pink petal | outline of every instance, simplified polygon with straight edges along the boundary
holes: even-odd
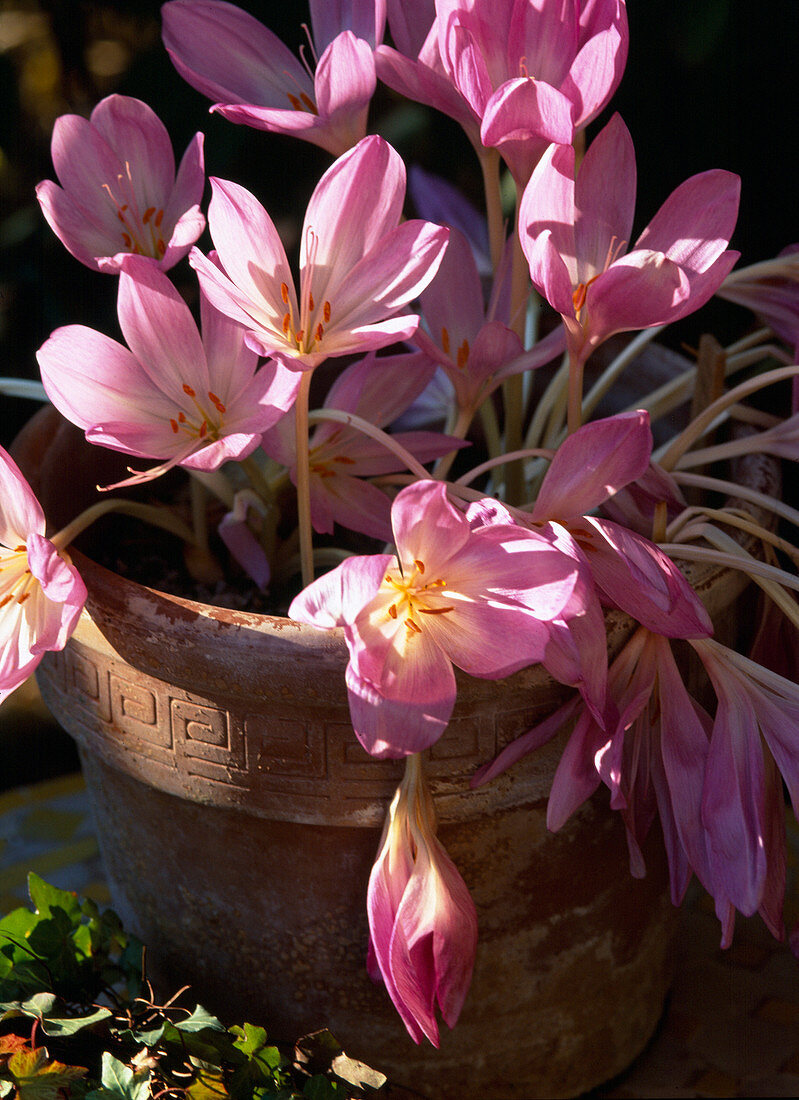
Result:
[[[648,469],[652,446],[648,414],[644,411],[636,411],[590,422],[566,438],[557,451],[543,480],[532,515],[535,522],[553,518],[564,522],[593,510],[615,492],[642,475]]]
[[[306,70],[278,37],[251,15],[235,5],[215,0],[171,0],[162,7],[163,42],[178,72],[193,87],[215,101],[290,108],[289,91],[298,97],[303,93],[312,98],[313,88]]]
[[[691,177],[674,190],[638,239],[635,248],[664,253],[669,259],[693,272],[702,273],[713,264],[727,247],[736,223],[740,191],[740,180],[738,176],[722,170],[712,170]]]
[[[629,247],[635,207],[636,183],[635,151],[629,131],[618,114],[614,114],[609,122],[591,143],[580,167],[576,187],[576,203],[580,213],[575,229],[579,274],[578,282],[587,283],[590,278],[605,269],[612,258]]]
[[[39,503],[17,465],[8,453],[0,446],[0,545],[14,550],[18,544],[26,544],[29,533],[34,532],[43,535],[45,530],[45,518]]]

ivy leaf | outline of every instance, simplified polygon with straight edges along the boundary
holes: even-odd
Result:
[[[201,1006],[197,1005],[191,1015],[187,1018],[174,1024],[174,1026],[178,1031],[191,1033],[208,1029],[216,1031],[226,1031],[224,1025],[214,1016]]]
[[[187,1100],[224,1100],[229,1096],[222,1071],[217,1067],[205,1064],[199,1069],[193,1082],[186,1090]]]
[[[86,1068],[66,1065],[54,1060],[49,1062],[46,1048],[17,1051],[8,1059],[7,1072],[12,1079],[16,1089],[17,1100],[60,1100],[61,1089],[69,1093],[70,1085],[88,1072]]]
[[[58,911],[62,912],[67,919],[71,928],[75,928],[79,925],[81,918],[81,904],[76,893],[59,889],[47,883],[34,872],[29,872],[28,877],[28,891],[37,913],[45,917],[50,916]]]
[[[14,1088],[12,1082],[5,1080],[0,1080],[0,1100],[2,1100],[11,1093]]]
[[[151,1092],[149,1070],[137,1073],[106,1051],[102,1056],[101,1088],[87,1093],[85,1100],[147,1100]]]
[[[93,1013],[84,1017],[50,1018],[43,1019],[42,1029],[47,1036],[54,1038],[71,1036],[112,1016],[112,1012],[108,1008],[100,1007]]]

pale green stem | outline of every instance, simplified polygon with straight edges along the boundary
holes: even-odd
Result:
[[[308,423],[316,423],[326,421],[332,421],[344,424],[357,430],[376,440],[397,456],[418,478],[428,479],[432,477],[431,473],[422,466],[414,456],[391,436],[368,421],[354,414],[334,409],[320,409],[306,415]]]
[[[308,370],[302,373],[295,404],[296,476],[295,480],[297,495],[298,519],[302,584],[305,588],[314,580],[313,551],[313,536],[310,512],[310,467],[309,444],[309,419],[308,404],[312,371]]]
[[[795,590],[799,591],[799,579],[778,568],[759,561],[748,555],[739,546],[739,552],[724,552],[714,549],[678,543],[659,544],[661,550],[670,556],[698,562],[708,562],[737,569],[747,573],[754,579],[765,579]],[[733,545],[738,546],[734,540],[730,540]],[[708,538],[708,533],[703,536]]]
[[[486,443],[489,455],[493,457],[501,456],[504,450],[494,403],[489,396],[481,405],[479,410],[482,424],[486,439]]]
[[[714,528],[704,532],[704,537],[718,546],[728,546],[730,553],[721,553],[718,549],[710,550],[700,547],[688,547],[678,543],[661,545],[661,549],[673,556],[682,557],[687,560],[701,561],[708,560],[743,571],[770,596],[794,625],[799,629],[799,606],[783,589],[788,588],[799,590],[799,580],[782,570],[758,561],[750,555],[733,539]]]
[[[192,523],[195,544],[201,550],[205,552],[209,551],[206,499],[207,490],[201,482],[195,479],[189,479],[189,488]]]
[[[528,263],[521,246],[518,225],[513,235],[512,248],[510,328],[524,341],[526,321],[526,304],[530,290],[529,271]],[[502,384],[504,423],[504,443],[506,452],[511,453],[523,449],[524,388],[523,376],[518,374],[505,379]],[[524,472],[521,465],[507,462],[504,475],[506,500],[510,503],[519,503],[525,495]],[[522,196],[521,190],[517,185],[516,214],[517,219]]]
[[[232,509],[235,501],[235,490],[229,479],[220,470],[210,471],[204,471],[185,467],[190,476],[197,481],[224,503],[228,509]]]
[[[760,453],[764,450],[759,434],[728,441],[724,443],[690,452],[683,455],[678,461],[675,468],[682,469],[709,464],[750,453]]]
[[[238,463],[247,477],[253,490],[261,499],[265,505],[269,506],[272,500],[272,491],[271,486],[253,453]]]
[[[667,325],[660,325],[642,331],[617,355],[600,376],[582,402],[582,414],[584,420],[588,419],[600,401],[611,388],[617,379],[624,370],[656,336],[665,329]]]
[[[488,471],[505,462],[521,460],[528,458],[539,457],[551,460],[554,456],[554,450],[540,448],[527,448],[485,461],[456,480],[455,484],[464,486],[468,486],[472,481],[483,473]]]
[[[799,512],[783,502],[770,496],[726,480],[703,475],[680,471],[675,471],[672,475],[677,484],[706,489],[716,492],[725,493],[763,508],[770,511],[798,527],[799,527]]]
[[[445,433],[458,439],[465,439],[474,415],[474,411],[469,409],[461,408],[458,413],[457,419],[451,429]],[[444,480],[447,475],[458,452],[456,450],[452,450],[438,460],[433,470],[432,477],[438,480]]]
[[[498,270],[504,249],[505,235],[500,176],[501,159],[497,150],[486,148],[480,151],[478,157],[482,173],[485,197],[491,260],[494,273]]]
[[[681,457],[705,432],[726,409],[751,393],[799,374],[799,364],[775,369],[754,377],[735,387],[713,402],[698,416],[671,443],[660,459],[660,465],[667,471],[673,470]]]
[[[664,537],[653,541],[664,542],[668,539],[675,539],[680,532],[696,529],[698,536],[706,536],[708,524],[695,522],[699,519],[713,519],[751,535],[783,552],[794,561],[799,563],[799,549],[792,544],[756,522],[745,514],[740,514],[724,509],[716,509],[697,506],[688,509],[669,526]]]
[[[581,355],[578,359],[570,355],[567,415],[567,434],[573,434],[582,426],[582,404],[584,367],[586,358]]]
[[[37,400],[45,403],[49,400],[42,384],[38,381],[8,377],[0,377],[0,394],[13,397]]]
[[[553,376],[542,395],[527,431],[525,441],[526,446],[536,446],[542,441],[548,417],[559,396],[567,387],[569,366],[568,357],[564,355],[562,363],[558,370]]]
[[[57,549],[64,549],[92,524],[105,515],[114,512],[129,515],[170,532],[191,545],[197,545],[195,535],[189,527],[181,519],[165,508],[117,498],[108,498],[95,503],[86,509],[58,532],[50,540]]]

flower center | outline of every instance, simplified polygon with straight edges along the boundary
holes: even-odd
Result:
[[[116,213],[121,225],[121,234],[124,247],[123,251],[160,259],[166,251],[166,245],[161,230],[164,213],[163,208],[151,206],[141,213],[135,198],[129,164],[125,163],[126,172],[117,175],[116,186],[116,193],[107,182],[102,185],[116,209]]]
[[[170,425],[174,434],[184,433],[191,438],[209,442],[219,439],[223,433],[222,418],[226,411],[226,407],[219,397],[211,391],[207,391],[207,398],[214,410],[213,412],[206,408],[198,398],[195,390],[189,385],[184,383],[182,388],[184,393],[190,398],[197,412],[196,416],[192,413],[187,414],[183,409],[179,411],[177,417],[170,418]]]
[[[608,269],[611,264],[621,255],[627,243],[613,235],[610,242],[602,269],[595,274],[585,282],[578,283],[572,294],[576,321],[582,324],[581,312],[585,304],[588,289],[595,280]]]
[[[467,363],[470,351],[470,347],[468,339],[464,338],[457,350],[454,361],[459,369],[464,369]],[[448,330],[445,326],[442,326],[441,335],[441,343],[442,349],[447,356],[451,358],[450,351],[451,342]]]
[[[313,276],[316,255],[318,250],[318,236],[310,225],[306,230],[306,256],[301,282],[300,317],[295,318],[288,285],[283,281],[280,288],[281,297],[285,310],[282,320],[282,330],[285,337],[294,344],[299,354],[306,354],[317,349],[323,341],[326,327],[330,324],[332,309],[330,301],[324,298],[319,309],[312,291]]]
[[[4,572],[6,576],[0,580],[0,609],[15,599],[20,606],[30,597],[32,587],[36,582],[28,566],[26,545],[22,544],[16,547],[9,553],[3,553],[0,547],[0,572]]]
[[[444,605],[437,602],[443,595],[446,584],[445,579],[424,580],[425,564],[421,559],[414,559],[413,567],[406,575],[399,571],[393,571],[385,575],[384,583],[399,594],[387,608],[387,617],[404,623],[408,637],[423,632],[419,615],[438,615],[452,612],[455,608],[452,604]]]

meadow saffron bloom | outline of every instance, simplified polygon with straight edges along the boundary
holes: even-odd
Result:
[[[54,232],[74,257],[94,270],[117,273],[126,253],[149,257],[166,271],[185,256],[206,225],[199,206],[204,191],[203,134],[196,134],[185,152],[176,175],[172,143],[163,124],[147,104],[130,96],[110,95],[97,104],[88,120],[75,114],[64,114],[55,121],[51,147],[54,167],[61,186],[49,180],[41,182],[35,191],[44,215]]]
[[[474,903],[460,874],[435,834],[435,813],[418,754],[407,757],[405,777],[396,792],[389,809],[378,854],[370,876],[367,897],[370,938],[367,964],[372,977],[383,982],[412,1039],[418,1044],[424,1036],[437,1048],[440,1040],[435,1006],[451,1029],[458,1020],[471,980],[477,944],[477,917]]]
[[[550,636],[548,622],[563,613],[572,595],[578,571],[573,559],[552,546],[545,538],[515,524],[493,523],[474,529],[468,518],[448,501],[444,483],[420,481],[400,491],[391,512],[397,555],[354,556],[304,589],[289,608],[289,616],[322,628],[343,625],[350,655],[346,676],[353,729],[366,750],[378,757],[399,757],[423,750],[439,738],[450,718],[457,693],[453,665],[481,678],[499,679],[542,658]]]
[[[42,509],[16,464],[4,449],[0,448],[0,703],[32,674],[46,651],[63,649],[76,626],[86,599],[85,585],[64,550],[45,536],[46,523]]]
[[[338,156],[365,136],[368,107],[376,86],[373,49],[382,36],[385,19],[385,0],[358,0],[337,5],[327,0],[312,1],[310,45],[316,65],[314,73],[304,58],[301,63],[274,33],[238,6],[218,0],[171,0],[162,6],[163,42],[178,72],[193,87],[216,102],[211,110],[236,123],[307,140]]]
[[[672,193],[629,250],[635,202],[636,170],[632,138],[617,113],[592,142],[577,173],[572,145],[552,145],[542,157],[526,187],[519,209],[519,233],[534,285],[563,318],[572,361],[582,364],[594,348],[615,333],[672,322],[699,308],[715,293],[740,255],[727,247],[737,219],[740,179],[732,173],[716,169],[693,176]]]
[[[376,52],[378,77],[397,91],[433,106],[459,120],[478,151],[487,146],[498,148],[518,183],[523,186],[538,159],[550,142],[566,143],[602,110],[620,81],[626,60],[628,39],[625,5],[619,0],[553,2],[549,0],[504,0],[487,6],[470,0],[435,0],[436,18],[415,58],[383,45]],[[398,39],[409,52],[414,49],[420,35],[401,33]],[[399,19],[390,13],[391,30]]]
[[[118,312],[120,326],[130,349],[86,326],[72,325],[56,329],[37,354],[44,386],[50,399],[65,417],[84,430],[89,441],[132,455],[160,460],[159,466],[134,476],[132,481],[147,480],[177,464],[200,470],[215,470],[226,460],[246,458],[260,443],[261,435],[289,408],[296,396],[299,376],[274,361],[257,370],[258,356],[244,342],[244,331],[202,298],[202,337],[187,305],[164,273],[136,256],[123,262],[119,285]]]
[[[400,224],[405,193],[405,168],[399,155],[381,137],[369,136],[340,158],[323,175],[308,204],[301,238],[299,295],[281,242],[271,218],[248,190],[229,181],[212,180],[213,196],[209,209],[209,225],[221,266],[217,266],[195,248],[189,257],[211,302],[248,330],[249,345],[299,371],[313,368],[329,356],[369,351],[409,337],[417,327],[419,317],[400,312],[433,278],[447,244],[448,229],[415,219]]]

